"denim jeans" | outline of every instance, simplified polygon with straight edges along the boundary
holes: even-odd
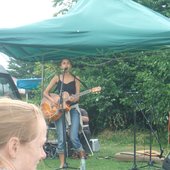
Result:
[[[79,152],[84,150],[83,149],[82,144],[80,142],[78,134],[79,134],[80,120],[80,116],[79,112],[75,109],[72,109],[70,110],[71,124],[69,132],[69,136],[72,144],[75,150]],[[64,145],[65,147],[64,141],[65,143],[64,138],[66,137],[64,137],[66,130],[66,126],[64,125],[63,127],[63,116],[65,115],[62,115],[62,116],[59,120],[55,121],[56,130],[57,134],[58,144],[58,153],[64,153]],[[66,123],[65,121],[64,123]]]

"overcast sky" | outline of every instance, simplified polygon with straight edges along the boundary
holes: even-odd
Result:
[[[52,0],[0,0],[0,28],[5,28],[16,27],[36,22],[47,19],[52,17],[56,10],[56,9],[52,7],[53,3],[52,4]],[[7,63],[8,58],[1,54],[0,55],[0,64],[6,67],[7,69]]]
[[[56,9],[51,6],[53,5],[52,0],[0,0],[0,28],[7,27],[15,27],[39,21],[49,18],[53,16],[55,10]]]

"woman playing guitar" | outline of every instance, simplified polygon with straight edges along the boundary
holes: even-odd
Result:
[[[62,90],[65,94],[66,91],[70,96],[67,102],[69,101],[69,105],[71,106],[70,115],[71,124],[70,131],[70,138],[72,143],[75,150],[79,152],[81,157],[85,156],[84,155],[84,151],[81,143],[78,137],[78,133],[80,124],[80,115],[78,111],[74,106],[78,107],[78,103],[79,99],[80,98],[75,95],[74,97],[74,94],[79,94],[80,92],[80,82],[78,77],[75,78],[70,72],[70,70],[72,67],[71,61],[70,60],[65,58],[64,60],[63,58],[60,64],[60,68],[65,71],[63,71],[63,74],[57,75],[54,76],[47,87],[44,92],[44,97],[48,99],[52,104],[58,106],[60,101],[56,100],[51,96],[50,97],[50,92],[53,87],[56,87],[56,92],[60,93],[61,86],[62,86]],[[62,119],[60,117],[59,119],[55,121],[56,130],[58,139],[58,148],[60,163],[60,168],[64,167],[65,160],[64,149],[63,123]],[[65,103],[61,105],[65,107]]]

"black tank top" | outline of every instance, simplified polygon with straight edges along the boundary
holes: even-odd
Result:
[[[69,95],[76,94],[76,86],[75,77],[74,80],[66,84],[67,83],[63,83],[63,85],[62,92],[66,91],[67,93],[68,91]],[[55,92],[60,93],[61,86],[62,80],[61,82],[60,78],[59,76],[59,80],[55,89]]]

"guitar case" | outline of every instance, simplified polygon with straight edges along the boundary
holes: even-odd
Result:
[[[120,153],[116,153],[114,157],[116,160],[121,161],[130,162],[134,160],[134,153],[132,152],[118,152]],[[136,161],[141,162],[149,162],[150,158],[150,151],[148,150],[144,150],[146,151],[136,151]],[[160,155],[157,151],[152,151],[152,159],[155,163],[162,164],[162,163],[164,160],[164,158],[159,158],[159,154]]]

